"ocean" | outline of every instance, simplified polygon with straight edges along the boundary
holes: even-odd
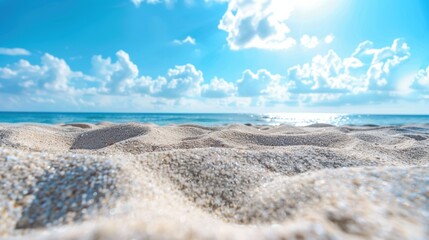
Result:
[[[225,114],[211,113],[110,113],[71,113],[49,112],[0,112],[0,122],[5,123],[30,123],[55,124],[81,122],[96,123],[105,121],[118,123],[129,122],[153,123],[159,125],[184,124],[197,124],[209,126],[237,123],[242,124],[265,125],[271,125],[288,124],[298,126],[304,126],[316,123],[324,123],[338,126],[345,125],[395,125],[418,124],[429,124],[429,115],[385,115],[363,114],[345,114],[323,113],[277,113],[255,114],[233,114],[229,113]]]

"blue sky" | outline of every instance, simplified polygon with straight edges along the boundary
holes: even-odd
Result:
[[[300,0],[120,0],[64,0],[60,1],[40,0],[0,0],[0,111],[96,111],[119,112],[327,112],[362,113],[429,113],[429,0],[392,1],[388,0]]]

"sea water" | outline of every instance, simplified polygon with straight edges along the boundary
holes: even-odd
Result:
[[[95,123],[104,122],[114,122],[119,123],[130,122],[153,123],[159,125],[184,124],[197,124],[209,126],[230,124],[235,123],[241,124],[264,125],[273,125],[288,124],[298,126],[304,126],[319,123],[329,124],[338,126],[345,125],[394,125],[417,124],[429,124],[429,115],[385,115],[363,114],[346,114],[324,113],[283,113],[247,114],[235,114],[227,113],[223,114],[217,113],[71,113],[49,112],[0,112],[0,122],[7,123],[32,123],[55,124],[81,122]]]

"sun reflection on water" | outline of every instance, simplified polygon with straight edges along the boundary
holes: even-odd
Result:
[[[305,126],[313,124],[320,123],[335,125],[342,125],[347,124],[349,120],[349,114],[325,113],[268,113],[262,115],[263,121],[270,125],[289,124],[297,126]]]

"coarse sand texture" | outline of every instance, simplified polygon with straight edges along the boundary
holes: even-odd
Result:
[[[213,127],[190,125],[116,124],[105,122],[97,124],[78,123],[65,125],[7,124],[0,125],[0,237],[16,239],[422,239],[429,239],[429,125],[379,126],[345,126],[339,127],[323,124],[316,124],[306,127],[233,125]]]

